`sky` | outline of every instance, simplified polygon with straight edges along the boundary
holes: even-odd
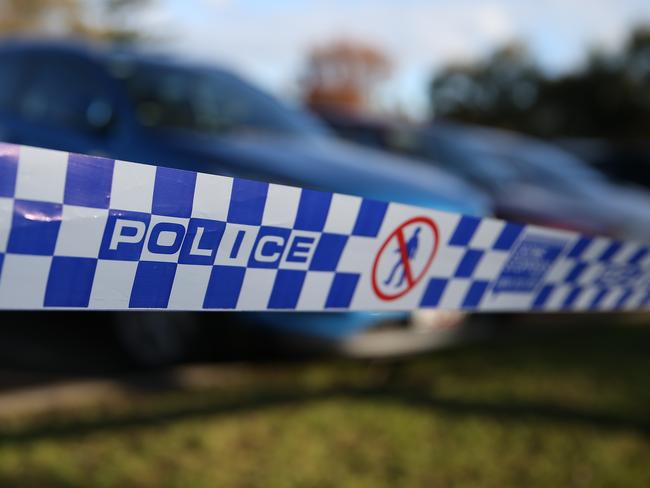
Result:
[[[580,65],[593,47],[610,50],[619,49],[631,27],[644,22],[650,24],[650,0],[450,0],[158,0],[138,16],[138,25],[160,37],[159,47],[232,68],[257,84],[284,98],[290,98],[297,93],[296,83],[308,52],[314,47],[339,39],[361,40],[376,46],[388,54],[394,64],[393,75],[382,90],[387,107],[399,105],[414,116],[425,114],[427,108],[426,87],[434,72],[449,62],[468,61],[484,56],[509,40],[523,41],[540,64],[551,74],[559,74]]]

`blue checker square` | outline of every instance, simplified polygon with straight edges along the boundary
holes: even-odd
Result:
[[[634,289],[627,289],[618,300],[615,306],[616,309],[620,309],[624,307],[629,299],[631,298],[634,293]]]
[[[589,306],[591,310],[595,309],[600,305],[602,301],[605,297],[608,294],[609,290],[605,288],[602,288],[596,295],[592,300]]]
[[[196,180],[196,173],[194,172],[164,167],[157,167],[156,172],[152,204],[152,213],[158,215],[185,218],[191,217]]]
[[[457,225],[455,230],[449,242],[449,246],[467,246],[474,235],[481,221],[480,218],[469,216],[463,216]]]
[[[151,217],[150,214],[130,211],[111,209],[109,213],[99,253],[99,258],[109,260],[138,261],[140,258]]]
[[[439,305],[441,299],[446,287],[448,283],[448,279],[438,278],[432,278],[429,282],[422,298],[420,305],[422,307],[435,307]]]
[[[463,309],[472,309],[477,308],[483,296],[487,290],[489,283],[488,281],[475,281],[471,283],[471,284],[463,301],[462,306]]]
[[[233,223],[249,225],[261,225],[268,191],[268,184],[265,183],[235,178],[233,181],[230,204],[227,219],[229,223]]]
[[[315,271],[335,271],[346,244],[348,239],[346,235],[323,233],[321,236],[310,265],[310,270]]]
[[[329,309],[336,308],[349,308],[351,302],[359,280],[360,276],[359,274],[351,273],[335,273],[326,302],[325,307]]]
[[[64,204],[98,208],[109,208],[114,165],[114,160],[70,153],[67,168],[64,195]]]
[[[591,243],[593,240],[593,238],[582,236],[577,242],[567,255],[568,258],[579,258],[585,250]]]
[[[306,274],[306,271],[290,270],[279,270],[276,276],[268,305],[268,309],[295,309],[298,302]]]
[[[511,249],[517,239],[522,232],[524,227],[518,224],[510,223],[506,223],[492,249],[506,251]]]
[[[15,189],[18,164],[18,157],[19,151],[18,147],[6,144],[0,144],[0,197],[13,197],[15,193]]]
[[[138,263],[129,304],[129,308],[165,308],[167,307],[176,271],[176,263],[160,262],[151,262],[143,261]]]
[[[8,253],[39,255],[53,255],[61,222],[62,210],[62,204],[21,200],[15,200],[11,229],[7,249]]]
[[[602,253],[598,260],[602,262],[606,262],[610,260],[622,247],[622,242],[615,241],[610,244]]]
[[[55,256],[52,260],[44,300],[44,307],[80,307],[84,308],[88,306],[91,291],[96,268],[97,260],[92,258],[67,257]]]
[[[205,219],[192,218],[189,222],[179,257],[179,264],[213,265],[217,251],[225,230],[225,223],[223,222]]]
[[[286,245],[289,239],[291,233],[290,229],[266,226],[262,226],[257,235],[255,244],[249,258],[248,266],[252,268],[270,268],[268,269],[278,268]]]
[[[300,230],[315,231],[319,232],[323,230],[329,212],[332,196],[332,194],[313,190],[303,189],[301,195],[294,226],[294,228]]]
[[[535,298],[533,302],[533,307],[532,305],[533,310],[537,310],[542,309],[548,300],[555,287],[554,285],[550,285],[546,284],[548,285],[543,286]]]
[[[648,255],[649,249],[645,247],[644,247],[640,249],[628,260],[629,264],[637,264]]]
[[[235,309],[237,304],[246,271],[246,268],[233,266],[222,266],[218,265],[213,267],[208,283],[203,305],[204,309]]]
[[[570,309],[574,304],[578,297],[582,291],[582,287],[575,287],[571,289],[571,290],[567,295],[564,300],[562,307],[564,309]]]
[[[474,271],[484,254],[484,252],[480,250],[468,250],[464,255],[455,272],[455,277],[466,278],[471,277]]]
[[[588,267],[587,263],[583,262],[577,262],[572,268],[567,275],[564,281],[568,283],[575,283],[578,279],[587,268]]]
[[[381,227],[389,203],[374,200],[364,199],[361,204],[359,211],[353,230],[352,234],[356,236],[373,237],[377,236]]]

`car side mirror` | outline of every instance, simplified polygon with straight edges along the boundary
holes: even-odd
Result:
[[[89,104],[86,110],[86,122],[93,132],[104,133],[110,128],[114,121],[114,111],[110,102],[105,99],[94,99]]]

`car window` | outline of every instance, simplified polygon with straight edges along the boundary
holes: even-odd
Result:
[[[323,129],[313,119],[298,111],[293,110],[234,76],[217,70],[189,69],[144,62],[134,63],[130,70],[120,69],[118,74],[124,81],[137,118],[141,124],[152,128],[179,129],[201,133],[219,133],[241,131],[311,134],[323,134]]]
[[[2,53],[0,56],[0,65],[3,67],[0,70],[0,111],[13,111],[15,108],[16,97],[19,84],[19,80],[23,72],[24,65],[17,54],[13,53]]]
[[[27,120],[54,127],[94,132],[98,126],[94,121],[100,105],[104,106],[104,111],[109,110],[111,98],[103,77],[98,67],[89,62],[70,56],[51,56],[44,55],[31,57],[30,62],[31,69],[22,95],[19,101],[19,113]]]

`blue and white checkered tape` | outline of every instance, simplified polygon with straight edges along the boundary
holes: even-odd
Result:
[[[650,245],[578,235],[574,233],[467,216],[349,196],[9,144],[0,144],[0,309],[86,309],[109,310],[142,309],[196,310],[407,310],[429,308],[496,311],[645,309],[650,306]]]

